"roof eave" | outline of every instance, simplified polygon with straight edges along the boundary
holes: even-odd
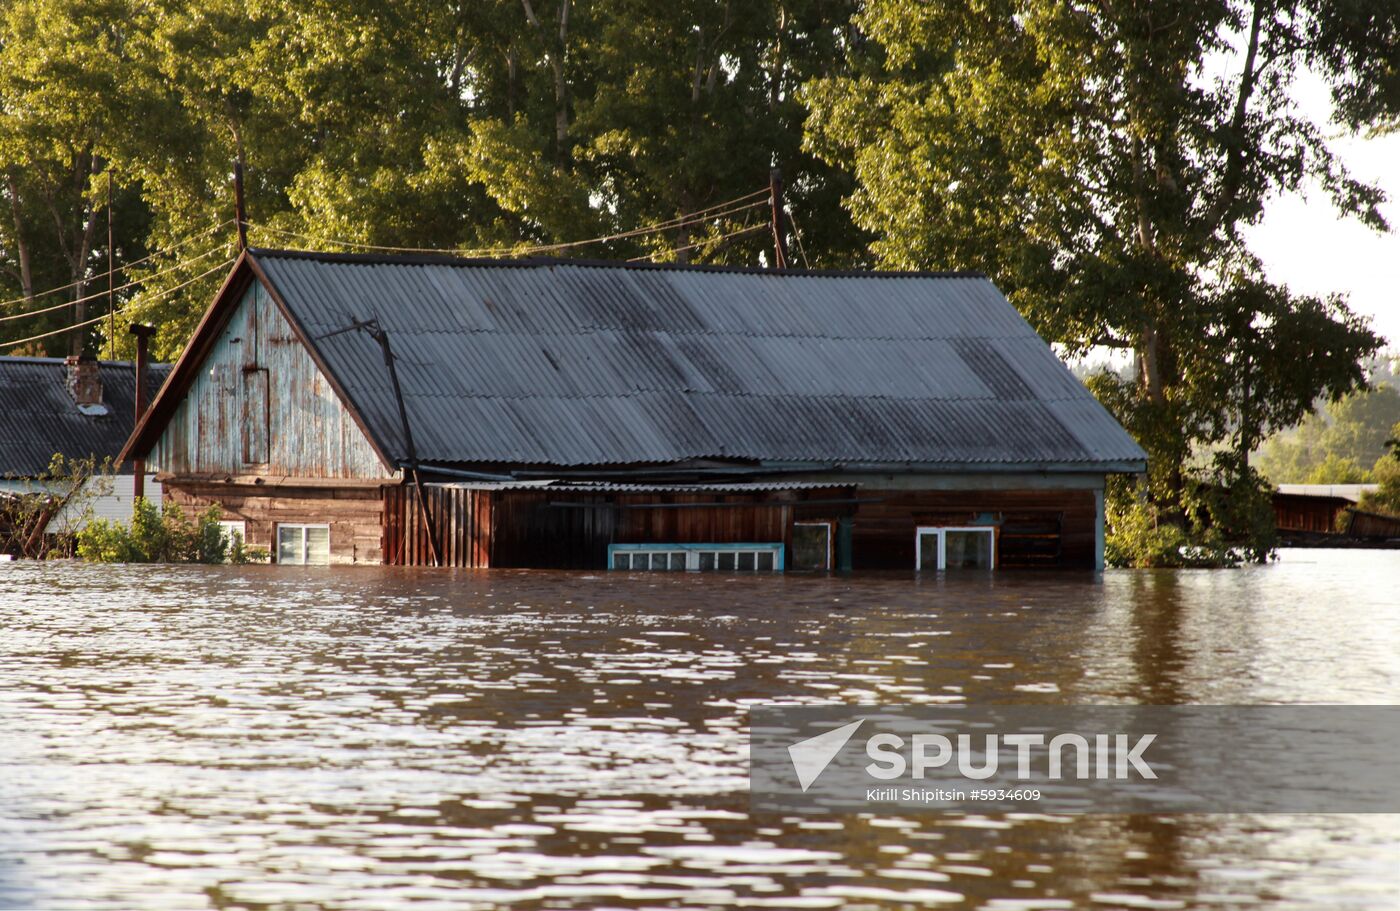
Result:
[[[146,457],[165,428],[192,381],[194,368],[204,359],[227,319],[230,311],[249,283],[252,274],[245,268],[251,257],[246,248],[234,263],[178,359],[168,373],[164,382],[138,422],[116,460],[118,468],[129,459]]]

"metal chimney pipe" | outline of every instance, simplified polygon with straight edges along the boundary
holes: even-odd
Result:
[[[132,323],[128,331],[136,338],[134,397],[134,427],[139,424],[147,409],[145,398],[145,371],[148,354],[148,340],[156,328],[147,324]],[[132,461],[133,473],[133,499],[144,497],[145,458],[137,458]]]

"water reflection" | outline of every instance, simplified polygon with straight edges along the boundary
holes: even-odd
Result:
[[[0,906],[127,908],[661,907],[886,908],[928,905],[968,908],[1400,907],[1400,821],[1393,817],[1234,817],[852,816],[826,819],[748,813],[743,708],[753,702],[1400,702],[1400,562],[1392,553],[1296,553],[1272,567],[1227,572],[1111,573],[1099,585],[1082,576],[737,578],[377,570],[116,568],[14,564],[1,567],[0,727]]]

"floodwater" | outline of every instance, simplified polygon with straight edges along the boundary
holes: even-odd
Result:
[[[1400,552],[1291,551],[1276,565],[1232,571],[1110,572],[1098,583],[1082,575],[832,578],[415,571],[368,569],[121,567],[0,563],[0,908],[513,909],[582,908],[1225,908],[1400,909],[1400,816],[753,815],[748,811],[744,706],[756,701],[1106,703],[1400,703]]]

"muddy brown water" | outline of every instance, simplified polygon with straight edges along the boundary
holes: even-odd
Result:
[[[362,569],[115,567],[18,563],[0,568],[0,908],[546,909],[551,908],[1223,908],[1400,909],[1400,815],[1310,816],[750,815],[746,787],[745,707],[754,701],[1103,703],[1400,703],[1400,553],[1292,551],[1271,567],[1212,572],[1108,572],[1100,583],[1081,575],[832,578],[417,571]]]

